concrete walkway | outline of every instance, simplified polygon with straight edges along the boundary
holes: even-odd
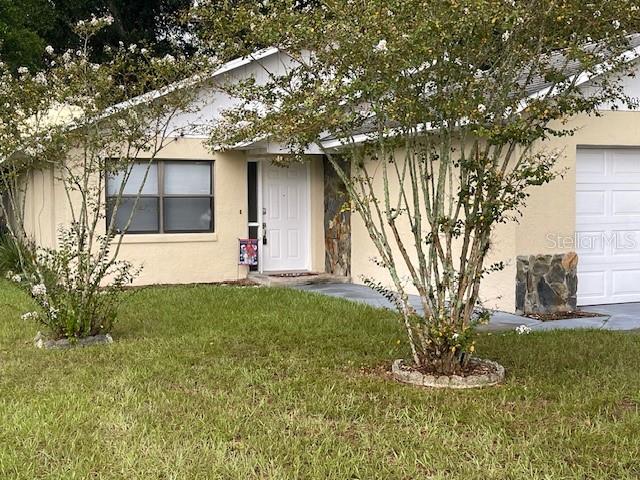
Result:
[[[585,328],[622,331],[640,330],[640,303],[621,304],[584,307],[584,311],[603,314],[604,316],[600,317],[565,319],[545,322],[500,311],[494,311],[489,324],[479,327],[479,331],[494,332],[512,330],[521,325],[526,325],[533,330],[548,330]],[[365,286],[346,283],[319,283],[321,284],[301,285],[293,287],[300,290],[317,293],[363,303],[379,308],[394,308],[392,304],[381,295]],[[418,296],[411,296],[411,302],[418,312],[422,312]]]

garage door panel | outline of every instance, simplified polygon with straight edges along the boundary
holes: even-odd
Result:
[[[576,187],[576,250],[580,258],[578,269],[578,305],[589,305],[640,301],[640,149],[610,149],[578,149]]]
[[[612,283],[611,288],[611,294],[615,296],[639,294],[638,289],[640,285],[640,265],[635,268],[617,270],[612,270],[612,274],[611,279]]]
[[[602,270],[598,271],[582,272],[578,284],[578,297],[583,299],[604,298],[606,294],[606,272]]]
[[[634,230],[620,230],[612,232],[611,250],[611,254],[618,257],[621,256],[632,256],[636,258],[640,257],[640,229]]]
[[[576,214],[578,217],[599,216],[604,216],[606,211],[606,192],[601,190],[597,191],[577,191]]]
[[[628,269],[612,270],[604,268],[592,267],[586,271],[582,269],[579,274],[578,293],[579,305],[585,306],[612,303],[640,302],[640,292],[638,292],[638,286],[640,283],[640,265]]]
[[[597,256],[604,257],[607,253],[605,248],[606,244],[605,240],[606,232],[604,231],[585,231],[583,232],[577,232],[576,237],[577,248],[581,253],[582,256],[596,257]]]
[[[608,154],[610,158],[611,174],[614,176],[620,176],[622,175],[626,177],[628,182],[628,175],[636,175],[640,178],[640,152],[633,150],[619,149],[621,150],[610,150]]]
[[[586,149],[579,152],[579,161],[576,166],[576,171],[578,178],[582,176],[586,177],[593,176],[601,177],[605,175],[606,167],[605,152],[602,150]]]
[[[640,218],[640,190],[628,190],[612,190],[612,214],[616,216],[636,216]],[[621,221],[627,221],[625,219]]]

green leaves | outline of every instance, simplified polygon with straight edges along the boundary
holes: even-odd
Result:
[[[640,38],[628,34],[640,31],[640,22],[634,0],[599,2],[540,0],[327,0],[304,4],[281,0],[257,3],[242,0],[222,9],[205,4],[196,10],[205,43],[225,58],[271,45],[281,49],[276,61],[260,63],[259,81],[234,83],[220,86],[239,101],[212,132],[211,144],[221,146],[268,137],[299,154],[312,144],[320,147],[338,171],[379,255],[373,262],[388,272],[392,288],[370,279],[369,284],[395,302],[403,316],[415,364],[431,364],[444,373],[456,372],[472,350],[473,324],[479,303],[479,283],[486,274],[503,268],[500,260],[487,268],[483,267],[495,225],[516,219],[529,196],[528,188],[551,182],[558,174],[554,167],[560,154],[541,149],[542,140],[573,134],[565,120],[577,114],[596,114],[603,104],[634,104],[619,85],[629,66],[621,54],[640,43]],[[405,293],[410,289],[419,293],[425,316],[417,316]],[[336,153],[349,159],[351,168],[343,169],[332,158]]]
[[[105,52],[105,62],[95,64],[91,39],[115,21],[111,16],[91,18],[76,25],[76,32],[83,40],[76,49],[58,52],[48,47],[48,70],[34,74],[24,67],[18,70],[19,77],[10,75],[6,67],[0,67],[0,189],[2,217],[14,220],[7,226],[12,239],[29,247],[19,271],[38,294],[36,298],[42,310],[36,317],[58,337],[81,337],[109,331],[116,317],[119,295],[140,270],[118,257],[123,235],[115,231],[115,221],[122,198],[125,181],[117,192],[109,192],[107,209],[105,194],[106,177],[111,173],[123,171],[126,179],[130,175],[135,161],[143,156],[150,166],[160,151],[183,133],[183,129],[196,129],[190,122],[174,122],[176,115],[193,112],[196,92],[191,87],[199,79],[192,74],[203,71],[203,65],[170,56],[156,58],[143,45],[123,45]],[[60,228],[55,248],[46,248],[29,241],[33,232],[27,227],[31,221],[24,199],[33,194],[26,179],[31,172],[39,172],[62,192],[58,198],[68,220],[51,215],[51,222],[68,221]],[[130,195],[128,200],[134,202],[125,225],[131,224],[144,181],[135,195]]]
[[[260,118],[247,118],[258,130],[272,132],[288,144],[309,144],[313,132],[319,137],[322,130],[310,125],[323,125],[328,131],[345,136],[365,125],[367,114],[376,116],[382,125],[411,128],[418,124],[441,128],[471,125],[482,135],[498,142],[513,140],[530,143],[552,132],[534,129],[534,135],[526,135],[524,126],[510,128],[523,108],[521,102],[532,94],[545,88],[557,88],[556,94],[538,97],[528,108],[527,115],[546,123],[579,112],[591,112],[607,98],[620,97],[611,91],[601,92],[586,103],[582,92],[574,87],[571,77],[584,72],[592,72],[605,58],[612,59],[629,47],[627,34],[638,30],[638,15],[632,12],[633,1],[619,0],[596,6],[577,1],[559,2],[541,0],[525,3],[500,0],[477,0],[450,2],[417,0],[399,1],[327,1],[304,4],[282,0],[271,2],[235,2],[227,8],[204,6],[193,11],[200,23],[203,42],[225,58],[249,53],[260,47],[276,46],[293,60],[284,73],[286,81],[272,78],[260,89],[251,91],[251,101],[263,100],[267,113]],[[614,72],[623,68],[619,61],[613,59],[611,67]],[[295,79],[298,83],[296,90],[286,87]],[[360,112],[355,120],[344,112]],[[301,128],[283,129],[281,125],[297,125]],[[246,99],[247,89],[238,96]]]

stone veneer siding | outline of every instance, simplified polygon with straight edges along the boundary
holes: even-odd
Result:
[[[351,215],[349,209],[343,207],[348,204],[348,194],[345,186],[330,163],[325,157],[324,162],[324,192],[325,196],[324,211],[325,251],[325,272],[346,277],[351,276]]]
[[[517,256],[516,291],[516,311],[520,314],[540,314],[564,312],[570,312],[576,310],[577,304],[577,271],[578,257],[575,252],[564,254]]]

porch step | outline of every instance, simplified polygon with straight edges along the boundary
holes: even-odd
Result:
[[[266,286],[293,287],[303,285],[307,285],[329,283],[350,283],[351,278],[346,276],[342,276],[326,273],[300,272],[276,272],[259,274],[255,272],[250,272],[248,279],[258,284]]]

